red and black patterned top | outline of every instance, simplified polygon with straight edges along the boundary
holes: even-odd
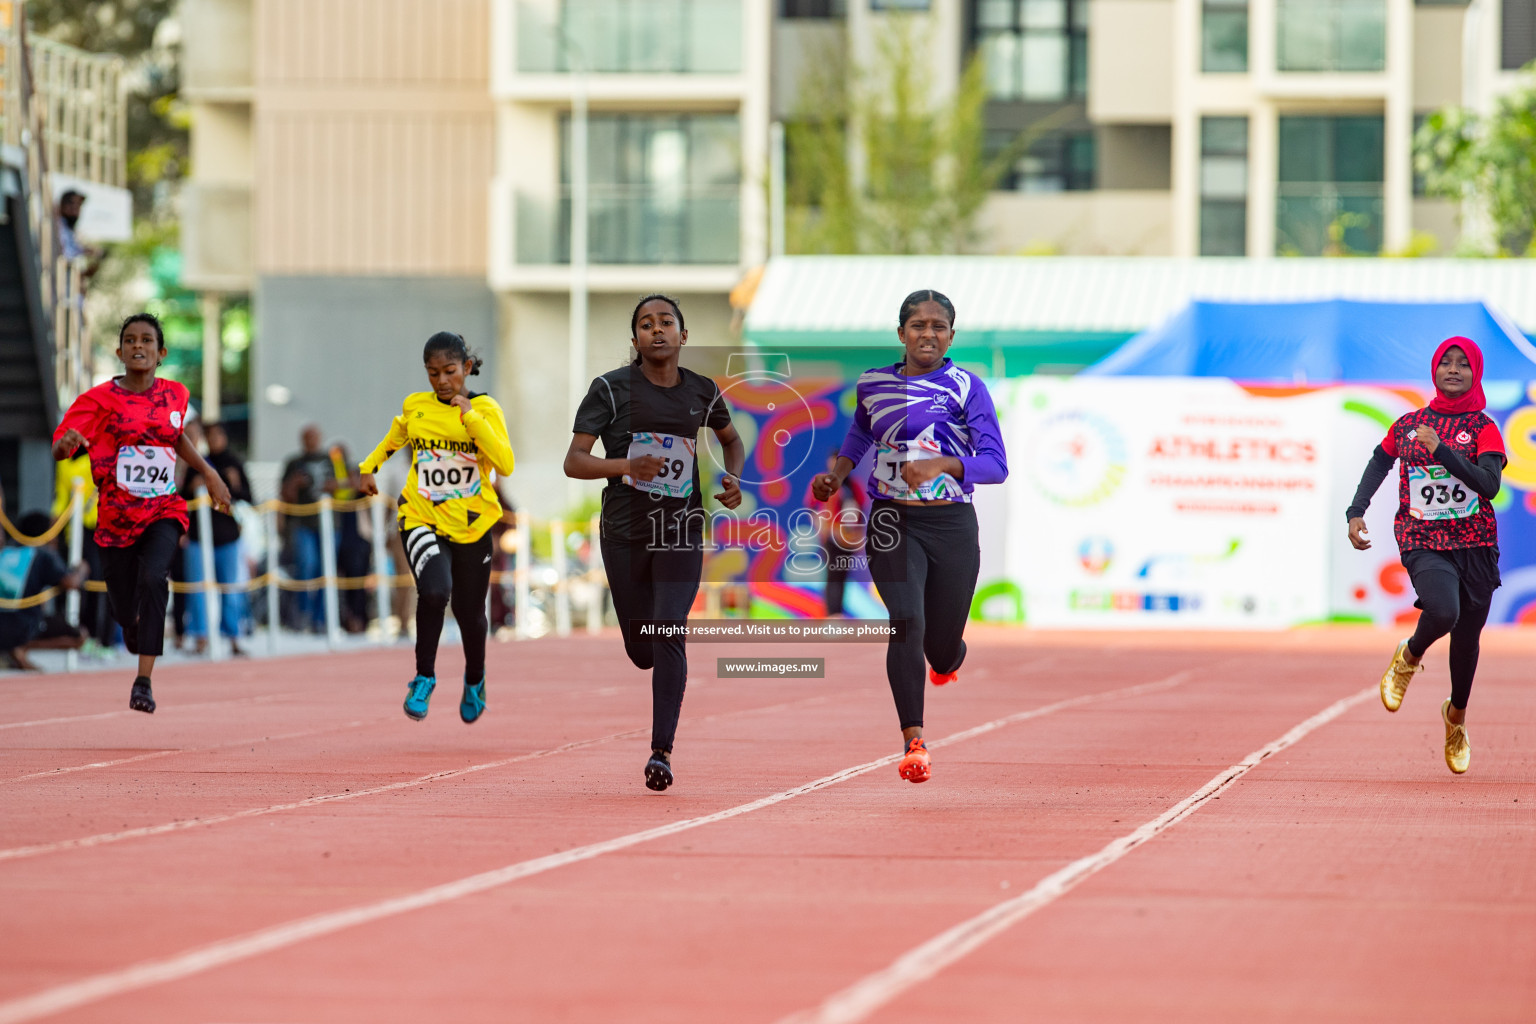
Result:
[[[1394,422],[1380,446],[1387,455],[1399,460],[1399,505],[1394,522],[1394,534],[1400,551],[1423,549],[1442,551],[1498,545],[1496,519],[1492,506],[1455,477],[1414,437],[1417,426],[1426,425],[1435,431],[1443,444],[1473,463],[1485,452],[1505,453],[1504,442],[1496,424],[1481,411],[1446,415],[1425,407],[1402,416]]]
[[[73,402],[53,436],[56,441],[72,428],[86,438],[91,466],[99,497],[95,542],[106,547],[131,546],[149,524],[161,519],[176,519],[185,531],[188,521],[186,501],[176,491],[174,448],[182,434],[190,398],[187,387],[174,381],[157,378],[147,393],[134,393],[112,380],[88,390]]]

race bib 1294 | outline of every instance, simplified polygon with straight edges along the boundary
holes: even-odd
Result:
[[[176,494],[175,469],[176,457],[172,448],[164,446],[123,446],[118,451],[116,463],[116,480],[121,489],[137,498],[151,498]]]

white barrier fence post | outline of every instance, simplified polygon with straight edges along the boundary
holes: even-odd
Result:
[[[516,532],[517,540],[514,563],[515,606],[515,637],[520,640],[529,638],[531,554],[531,526],[528,513],[519,511],[516,515]]]
[[[266,508],[263,518],[266,535],[266,560],[267,580],[266,593],[268,654],[275,656],[278,652],[278,641],[280,629],[280,581],[279,576],[280,550],[277,523],[277,510],[275,505]]]
[[[604,589],[606,580],[600,545],[600,515],[594,515],[589,522],[589,583],[587,617],[587,632],[594,636],[602,631],[604,610]]]
[[[84,481],[77,478],[73,483],[70,507],[70,530],[68,566],[71,571],[81,562],[83,551],[83,504]],[[81,598],[79,587],[68,591],[65,598],[65,617],[71,628],[79,630]],[[66,652],[66,671],[74,671],[78,666],[77,650],[71,649]],[[107,600],[104,593],[100,600]]]
[[[340,644],[339,603],[336,582],[337,575],[336,560],[334,511],[332,497],[327,494],[320,497],[320,538],[321,542],[325,622],[328,648],[335,649]]]
[[[197,511],[199,535],[199,546],[202,575],[201,589],[204,606],[203,620],[206,632],[207,651],[211,660],[223,660],[224,653],[220,628],[222,613],[222,597],[216,577],[212,521],[211,500],[205,488]]]
[[[555,589],[555,631],[558,636],[568,636],[571,631],[571,615],[570,584],[566,546],[566,524],[557,518],[550,523],[550,532],[552,551],[552,564],[556,574]]]
[[[388,622],[391,611],[391,601],[392,583],[387,562],[388,557],[385,539],[385,507],[387,499],[382,495],[376,495],[370,504],[369,509],[372,532],[372,555],[375,578],[375,613],[381,639],[387,642],[394,639],[394,635],[388,628]]]

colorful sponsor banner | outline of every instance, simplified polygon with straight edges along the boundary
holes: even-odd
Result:
[[[988,382],[1003,425],[1011,469],[1007,484],[976,489],[983,566],[972,614],[978,618],[1035,625],[1099,628],[1191,627],[1273,628],[1326,620],[1403,624],[1415,619],[1414,596],[1391,535],[1398,474],[1389,474],[1366,515],[1372,549],[1359,553],[1349,545],[1344,513],[1371,452],[1395,418],[1428,402],[1428,394],[1414,389],[1370,386],[1246,388],[1223,378],[1022,378]],[[852,410],[853,382],[823,377],[792,380],[793,401],[783,401],[785,382],[732,382],[733,420],[748,443],[742,516],[717,528],[717,549],[708,556],[707,577],[794,585],[801,598],[767,587],[783,615],[805,615],[824,575],[814,530],[794,514],[810,505],[809,482],[847,430]],[[1488,382],[1489,414],[1501,426],[1509,452],[1503,490],[1497,499],[1504,585],[1496,594],[1489,622],[1536,622],[1536,385]],[[863,615],[877,598],[861,571],[854,578]]]

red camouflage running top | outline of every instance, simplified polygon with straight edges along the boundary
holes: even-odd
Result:
[[[1498,545],[1494,509],[1448,472],[1415,437],[1415,429],[1422,424],[1434,429],[1444,443],[1474,464],[1479,456],[1487,452],[1505,453],[1504,442],[1496,424],[1481,411],[1447,415],[1425,408],[1406,414],[1393,423],[1381,445],[1386,454],[1399,460],[1399,505],[1394,522],[1394,534],[1400,551],[1423,549],[1442,551]]]
[[[149,391],[139,395],[110,380],[85,392],[72,404],[54,434],[55,442],[72,428],[86,438],[93,476],[99,495],[95,543],[105,547],[131,546],[149,524],[161,519],[176,519],[185,531],[188,524],[186,501],[176,492],[174,448],[183,431],[190,396],[187,388],[178,382],[157,378]]]

